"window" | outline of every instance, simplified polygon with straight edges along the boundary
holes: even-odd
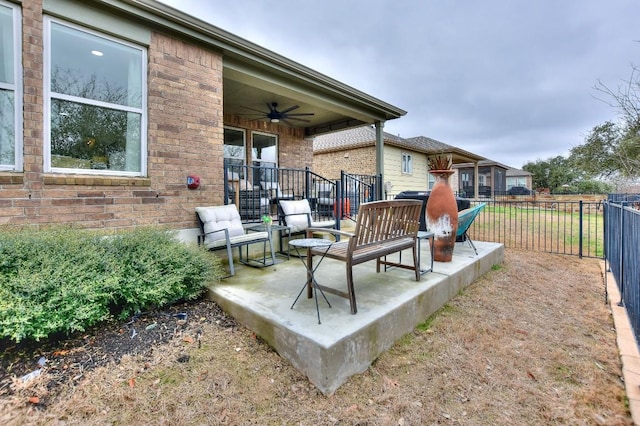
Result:
[[[233,176],[232,173],[238,173],[239,168],[233,166],[243,166],[245,163],[245,133],[242,129],[224,128],[224,162],[229,176]]]
[[[404,174],[412,174],[412,154],[402,153],[402,157],[401,172]]]
[[[276,182],[277,180],[276,171],[278,154],[277,149],[277,138],[275,135],[253,132],[252,135],[252,164],[261,168],[254,173],[259,174],[253,177],[254,184],[261,182]]]
[[[45,167],[46,171],[137,176],[146,175],[146,52],[143,48],[68,24],[51,19],[45,19],[45,100]]]
[[[16,6],[0,1],[0,170],[22,170],[22,105],[21,48],[19,44],[21,40],[20,9]]]

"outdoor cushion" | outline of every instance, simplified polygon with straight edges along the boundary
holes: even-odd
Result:
[[[281,208],[284,215],[285,224],[291,228],[291,233],[301,232],[305,230],[309,227],[335,227],[335,221],[315,221],[311,220],[312,217],[309,203],[307,199],[303,199],[301,200],[281,200],[280,203]]]
[[[224,232],[217,232],[214,234],[207,233],[220,230],[227,228],[229,231],[229,237],[244,237],[245,233],[239,213],[234,203],[229,205],[221,206],[197,207],[195,208],[198,215],[203,223],[203,228],[205,235],[205,239],[204,243],[207,248],[211,248],[213,246],[224,245],[226,244]],[[256,234],[251,234],[253,238]],[[219,245],[218,240],[222,240]]]

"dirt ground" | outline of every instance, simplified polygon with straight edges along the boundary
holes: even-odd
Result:
[[[70,340],[44,343],[34,347],[8,347],[0,357],[0,424],[92,425],[96,424],[219,425],[265,425],[269,424],[332,425],[630,425],[612,319],[605,301],[603,280],[597,260],[508,249],[504,263],[476,281],[441,310],[379,357],[367,371],[350,379],[331,396],[323,396],[307,380],[261,340],[220,311],[215,304],[206,301],[174,306],[164,311],[147,313],[120,324],[113,324]],[[40,376],[24,381],[21,377],[40,368]]]

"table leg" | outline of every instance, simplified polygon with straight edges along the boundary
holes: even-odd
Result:
[[[314,268],[311,258],[311,248],[307,247],[307,263],[302,259],[299,254],[298,248],[294,246],[296,251],[297,256],[301,259],[307,271],[307,280],[294,301],[290,309],[294,307],[305,288],[307,289],[308,298],[315,297],[316,311],[317,309],[318,324],[321,324],[318,300],[317,292],[319,291],[330,308],[332,307],[326,296],[315,279],[315,271],[324,258],[323,255]]]

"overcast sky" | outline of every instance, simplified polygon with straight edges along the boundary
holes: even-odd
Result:
[[[427,136],[517,168],[528,162],[568,154],[571,147],[581,144],[594,126],[617,118],[614,110],[597,98],[602,96],[593,88],[600,82],[614,90],[630,76],[632,64],[640,65],[640,0],[335,0],[310,1],[298,0],[161,0],[172,6],[407,111],[405,117],[387,122],[384,130],[402,137]]]

